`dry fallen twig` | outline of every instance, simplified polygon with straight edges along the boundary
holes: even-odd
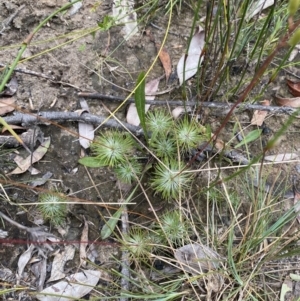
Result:
[[[105,121],[107,118],[87,113],[83,113],[80,115],[75,112],[61,112],[43,111],[38,113],[38,115],[34,114],[16,112],[13,116],[3,117],[3,118],[9,125],[16,124],[21,124],[25,126],[40,124],[49,124],[49,121],[61,122],[72,121],[80,121],[92,124],[98,125]],[[122,129],[126,128],[137,136],[141,136],[142,132],[141,128],[123,122],[122,125],[115,120],[107,120],[103,126],[104,127],[109,127],[113,128]]]
[[[169,100],[171,101],[165,100],[161,101],[155,100],[146,100],[147,104],[164,106],[168,105],[169,106],[196,106],[205,107],[213,109],[221,109],[225,111],[231,109],[235,105],[234,103],[230,104],[221,102],[207,102],[195,101]],[[248,110],[256,110],[267,111],[273,114],[285,114],[290,115],[294,113],[297,109],[290,107],[268,106],[252,104],[241,103],[235,107],[241,111]],[[97,93],[79,92],[77,96],[95,99],[111,101],[116,101],[121,102],[125,99],[121,97],[110,96]],[[128,103],[134,102],[134,99],[128,99]]]

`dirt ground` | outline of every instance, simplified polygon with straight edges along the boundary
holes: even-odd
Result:
[[[86,0],[81,8],[72,16],[68,11],[52,19],[37,33],[23,56],[18,68],[38,72],[37,76],[20,72],[15,73],[18,86],[16,94],[12,96],[15,100],[16,111],[36,113],[40,111],[56,111],[71,112],[80,109],[78,91],[97,92],[108,96],[126,97],[130,89],[134,88],[137,76],[143,70],[147,70],[153,61],[157,53],[155,45],[143,31],[150,28],[156,40],[162,42],[169,17],[163,11],[159,12],[145,25],[140,26],[138,34],[127,42],[124,41],[120,26],[113,27],[108,31],[97,31],[97,22],[101,22],[105,16],[111,12],[111,1],[98,2],[90,0]],[[39,125],[44,137],[51,137],[51,145],[43,159],[33,165],[41,174],[33,175],[28,171],[19,175],[8,175],[15,167],[12,160],[16,153],[9,154],[0,159],[1,176],[9,182],[5,190],[10,200],[10,204],[1,189],[0,193],[1,197],[0,210],[22,225],[29,227],[41,225],[42,221],[33,203],[37,202],[39,193],[44,190],[55,189],[79,200],[79,205],[69,205],[68,218],[64,226],[50,231],[66,241],[75,241],[76,256],[66,265],[70,275],[75,272],[80,264],[78,249],[85,218],[90,223],[88,239],[92,241],[99,239],[99,232],[105,223],[100,216],[107,216],[107,210],[102,206],[96,206],[102,202],[115,203],[123,197],[112,171],[105,169],[88,169],[77,163],[83,152],[78,140],[78,122],[68,122],[59,124]],[[10,64],[14,59],[24,38],[46,17],[62,5],[61,1],[51,0],[34,1],[30,0],[1,0],[0,5],[0,25],[19,8],[24,5],[0,36],[0,64]],[[19,258],[27,248],[25,232],[4,221],[0,228],[8,232],[8,236],[0,240],[0,284],[2,289],[12,288],[16,284],[36,289],[39,285],[26,267],[27,278],[17,279],[15,275]],[[193,12],[184,6],[184,13],[174,15],[165,45],[172,59],[173,73],[168,85],[162,80],[159,88],[161,92],[177,84],[176,65],[187,44]],[[299,155],[300,147],[299,132],[300,120],[296,119],[293,125],[282,137],[279,145],[273,149],[270,153],[295,153]],[[291,191],[291,177],[299,178],[300,166],[297,162],[289,165],[279,165],[270,171],[270,182],[280,174],[282,179],[286,179]],[[86,98],[91,114],[106,116],[118,107],[119,103]],[[96,245],[98,262],[107,262],[112,255],[118,255],[120,250],[117,243],[111,240]],[[134,198],[136,205],[130,207],[132,221],[137,221],[141,215],[151,218],[147,203],[141,193]],[[229,141],[232,137],[233,122],[236,117],[243,124],[248,125],[253,112],[245,111],[232,118],[220,136],[223,141]],[[283,115],[269,115],[265,122],[269,132],[264,137],[265,141],[286,122],[287,117]],[[271,98],[278,89],[284,94],[288,91],[283,81],[287,74],[282,72],[275,83],[270,84],[264,98]],[[210,123],[213,130],[220,126],[223,116],[212,110],[205,110],[206,122]],[[172,92],[156,96],[156,100],[166,100],[181,99],[181,90],[176,88]],[[52,174],[51,179],[35,190],[30,186],[33,180],[40,178],[48,172]],[[35,300],[28,294],[20,295],[14,292],[4,296],[4,300]],[[164,74],[163,66],[157,61],[148,78],[153,79]],[[252,143],[251,153],[255,156],[261,149],[261,142]],[[125,106],[115,114],[120,120],[125,121],[126,111]],[[162,199],[152,195],[153,207],[159,207]],[[192,81],[190,81],[190,100],[195,94]],[[40,73],[53,77],[52,81],[41,77]],[[18,152],[25,157],[26,151],[20,148]],[[206,174],[198,176],[205,182]],[[150,21],[161,29],[151,26]],[[23,185],[12,185],[14,181]],[[24,205],[15,207],[14,203]],[[170,205],[165,203],[164,210]],[[104,126],[97,131],[104,131]],[[294,67],[293,72],[299,72]]]

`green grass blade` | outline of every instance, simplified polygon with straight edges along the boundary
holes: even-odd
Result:
[[[87,167],[96,168],[103,167],[107,165],[103,163],[103,162],[96,157],[83,157],[78,160],[79,163]]]
[[[261,129],[258,129],[254,130],[248,133],[241,142],[237,144],[234,148],[237,148],[241,146],[246,145],[251,142],[257,139],[261,136],[262,131]]]
[[[117,223],[118,223],[121,215],[124,209],[124,207],[122,206],[113,214],[103,227],[100,234],[101,234],[101,239],[103,240],[107,238],[111,235],[115,228]]]
[[[141,126],[144,132],[147,141],[148,139],[146,127],[145,108],[146,101],[145,92],[145,73],[144,71],[140,73],[137,80],[135,93],[134,97],[135,99],[135,103],[137,111],[141,124]]]
[[[126,204],[129,203],[133,196],[135,192],[139,186],[137,185],[133,190],[127,199],[123,202],[121,207],[113,214],[103,227],[100,234],[103,240],[107,238],[111,235],[120,219],[122,213]]]

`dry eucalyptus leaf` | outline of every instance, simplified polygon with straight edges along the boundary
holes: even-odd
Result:
[[[15,99],[11,97],[10,98],[6,98],[0,99],[0,116],[2,116],[6,114],[15,110],[15,107],[12,105],[15,103]],[[3,133],[3,130],[2,131]]]
[[[285,106],[289,107],[298,108],[300,107],[300,97],[297,97],[287,98],[276,95],[275,97],[276,101],[276,103],[280,106]]]
[[[298,45],[293,49],[289,57],[288,61],[290,62],[294,60],[298,54],[299,53],[299,49],[298,50],[297,46],[299,47],[299,45]]]
[[[174,108],[171,113],[174,119],[176,119],[180,117],[185,111],[185,108],[183,106],[179,106],[179,107]]]
[[[69,15],[70,16],[71,16],[77,13],[82,6],[82,1],[80,1],[78,2],[73,4],[68,13]]]
[[[187,55],[186,54],[182,55],[182,56],[179,61],[177,67],[177,73],[179,80],[181,86],[184,81],[185,81],[192,77],[197,73],[198,69],[199,66],[203,59],[203,56],[201,56],[205,43],[204,39],[205,37],[205,33],[201,26],[199,26],[197,31],[192,38],[189,47]]]
[[[113,1],[112,4],[112,15],[116,21],[116,24],[124,25],[122,30],[124,37],[126,41],[130,39],[130,38],[138,33],[137,15],[134,9],[134,4],[135,4],[133,0],[121,0],[117,1]]]
[[[32,243],[29,248],[21,255],[18,261],[18,272],[17,272],[19,277],[23,277],[22,276],[24,269],[31,258],[35,247]]]
[[[86,249],[88,245],[88,229],[89,231],[88,223],[83,215],[84,223],[84,225],[81,236],[80,247],[79,251],[80,253],[80,263],[82,267],[85,267],[87,263],[86,260],[87,256],[86,251]]]
[[[83,272],[79,272],[67,277],[66,281],[61,281],[50,286],[40,292],[35,296],[42,301],[69,301],[81,298],[90,292],[98,282],[100,278],[104,272],[97,270],[83,270]]]
[[[247,22],[251,19],[256,15],[259,13],[263,12],[261,11],[273,5],[274,4],[274,0],[257,0],[259,1],[254,1],[247,12],[245,17]]]
[[[269,155],[264,157],[265,162],[266,161],[277,162],[289,161],[290,160],[298,159],[299,156],[295,153],[282,153],[284,154]]]
[[[292,292],[293,288],[293,285],[292,280],[287,277],[284,281],[281,288],[280,297],[280,301],[284,301],[287,300],[285,297],[288,292]]]
[[[262,125],[268,113],[267,111],[257,110],[255,110],[253,114],[253,116],[251,120],[251,125],[255,125],[260,126]],[[261,102],[261,105],[265,106],[269,106],[270,105],[270,101],[269,100],[265,100]]]
[[[50,137],[46,137],[48,138],[45,138],[42,144],[34,151],[32,155],[29,155],[25,160],[24,158],[22,162],[18,162],[18,167],[11,172],[10,175],[13,174],[20,174],[26,172],[32,164],[41,160],[48,150],[48,149],[50,145],[50,141],[51,141]]]
[[[12,96],[13,95],[17,92],[18,86],[18,82],[16,77],[14,77],[16,76],[12,77],[8,84],[6,86],[5,90],[0,93],[0,95]]]
[[[210,248],[206,246],[194,243],[186,245],[180,248],[175,251],[175,257],[178,261],[178,265],[186,272],[195,275],[203,274],[211,271],[216,269],[220,266],[220,262],[223,261],[222,257],[216,252]],[[209,273],[206,277],[205,275],[206,281],[207,295],[210,296],[214,292],[220,291],[224,283],[223,277],[218,273]]]
[[[37,291],[41,291],[43,288],[45,281],[47,272],[46,268],[47,264],[47,262],[46,258],[43,258],[32,264],[31,265],[31,270],[35,276],[36,278]]]
[[[75,246],[71,245],[67,245],[62,253],[57,253],[54,258],[52,264],[51,275],[47,282],[49,282],[56,281],[65,277],[66,276],[64,272],[64,267],[67,261],[71,260],[74,258],[75,250]]]

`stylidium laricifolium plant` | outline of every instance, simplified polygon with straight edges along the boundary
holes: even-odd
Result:
[[[128,184],[130,184],[136,180],[136,178],[140,176],[142,172],[142,164],[138,162],[135,160],[130,160],[130,161],[119,163],[114,169],[114,171],[118,179],[122,182]]]
[[[121,163],[125,162],[127,157],[129,157],[133,155],[135,143],[132,137],[128,133],[124,133],[116,131],[108,131],[102,134],[98,137],[95,140],[91,145],[91,149],[93,154],[97,160],[101,162],[105,166],[114,167]]]
[[[160,241],[159,241],[161,245],[165,245],[169,242],[175,245],[184,243],[187,239],[188,240],[192,233],[192,231],[188,223],[182,214],[178,209],[174,211],[166,212],[160,218],[160,224],[155,225],[155,232]]]
[[[151,139],[151,141],[149,143],[149,147],[158,158],[165,159],[174,158],[174,153],[175,155],[177,151],[177,147],[175,142],[174,139],[169,139],[171,138],[161,136],[157,136],[156,139]]]
[[[153,250],[153,244],[148,230],[140,228],[141,227],[132,227],[129,233],[125,236],[124,243],[124,249],[126,249],[131,254],[132,258],[139,259],[146,259],[150,257]]]
[[[193,177],[192,173],[184,173],[183,170],[184,165],[180,160],[170,159],[157,164],[154,171],[151,181],[151,184],[155,191],[160,193],[164,199],[177,199],[181,196],[184,196],[184,194],[189,188],[192,181]]]
[[[157,136],[167,136],[170,131],[171,131],[174,124],[174,122],[172,118],[168,112],[166,110],[162,109],[157,109],[149,113],[146,116],[146,123],[148,131],[151,132],[151,138],[155,140]]]
[[[206,128],[195,121],[194,119],[190,120],[189,119],[188,117],[185,117],[177,123],[176,126],[175,130],[176,140],[178,144],[179,148],[182,153],[187,152],[192,149],[195,149],[205,138]]]
[[[177,198],[184,195],[189,188],[193,177],[191,173],[186,173],[182,170],[185,167],[184,158],[190,150],[197,148],[202,141],[207,140],[208,132],[205,127],[196,122],[195,120],[186,116],[179,120],[174,120],[168,111],[164,109],[156,109],[146,114],[145,122],[149,136],[147,141],[148,147],[151,151],[161,162],[154,165],[153,174],[150,176],[151,180],[151,185],[155,192],[160,193],[163,198],[168,200]],[[142,174],[143,167],[136,154],[138,150],[138,146],[132,136],[128,133],[124,133],[114,130],[110,130],[97,137],[91,145],[92,156],[80,159],[79,162],[84,165],[90,167],[97,167],[106,166],[112,168],[116,176],[121,182],[131,184]]]
[[[56,225],[61,225],[64,221],[67,214],[67,209],[66,198],[62,193],[54,192],[45,192],[47,193],[42,193],[40,194],[38,199],[39,199],[38,209],[42,214],[43,218],[51,223],[51,224]]]

